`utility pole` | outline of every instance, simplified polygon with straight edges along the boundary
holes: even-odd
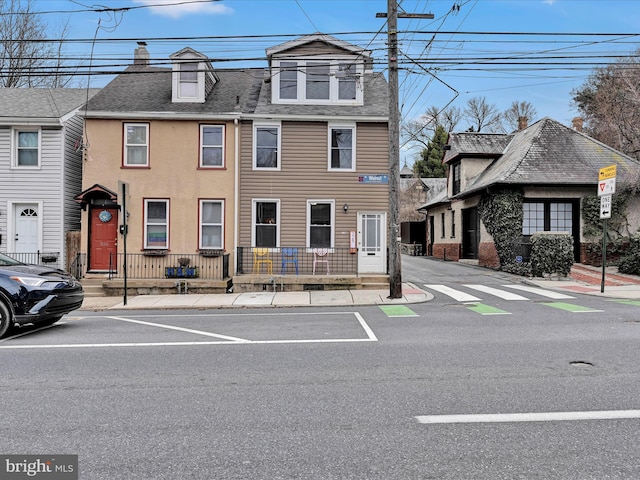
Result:
[[[399,126],[400,122],[399,101],[398,68],[397,21],[399,16],[403,18],[421,18],[434,19],[433,14],[398,14],[398,0],[388,0],[387,14],[376,14],[377,19],[387,17],[388,37],[388,65],[389,129],[389,181],[388,185],[389,195],[389,226],[388,231],[390,292],[389,299],[402,298],[402,285],[400,239],[399,200],[399,166],[400,162],[399,147]]]

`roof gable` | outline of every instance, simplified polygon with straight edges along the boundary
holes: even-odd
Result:
[[[331,53],[335,53],[336,49],[349,54],[370,57],[371,52],[355,45],[335,38],[335,37],[317,32],[313,34],[304,36],[266,49],[266,53],[269,58],[299,49],[302,47],[310,47],[317,53],[319,47],[329,48]]]

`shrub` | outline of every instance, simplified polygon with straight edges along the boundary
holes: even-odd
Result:
[[[618,271],[622,273],[640,275],[640,235],[637,234],[630,238],[627,251],[618,261]]]
[[[553,232],[537,232],[531,236],[531,268],[533,276],[540,276],[556,274],[564,276],[568,275],[574,262],[573,243],[573,239],[571,235],[567,233]]]

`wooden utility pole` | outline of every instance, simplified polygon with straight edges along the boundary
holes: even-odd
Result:
[[[399,204],[399,166],[400,162],[399,153],[399,126],[400,122],[399,101],[398,68],[397,22],[398,16],[398,0],[388,0],[387,14],[376,14],[378,18],[387,16],[388,36],[388,70],[389,122],[389,181],[388,185],[389,195],[389,225],[388,232],[390,292],[389,298],[402,298],[402,287],[400,237]],[[403,12],[400,16],[404,18],[421,18],[434,19],[433,14],[408,14]]]
[[[388,0],[388,57],[389,125],[389,181],[388,185],[389,195],[389,227],[388,231],[390,291],[389,298],[402,298],[402,284],[400,244],[398,238],[400,232],[399,217],[399,130],[399,123],[400,119],[399,110],[398,62],[397,29],[397,15],[398,7],[397,0]]]

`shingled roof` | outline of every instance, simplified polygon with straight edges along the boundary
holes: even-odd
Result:
[[[50,120],[55,123],[59,122],[60,118],[80,107],[90,98],[97,93],[99,89],[65,88],[0,88],[0,122],[7,123],[13,123],[29,119]]]
[[[617,165],[617,183],[637,183],[640,178],[640,162],[580,132],[570,128],[550,118],[546,117],[527,128],[513,134],[501,135],[470,133],[451,133],[449,141],[450,148],[445,157],[449,163],[455,159],[486,157],[495,156],[495,160],[483,171],[470,181],[460,193],[450,198],[442,194],[420,208],[423,209],[446,203],[453,199],[461,199],[478,193],[490,187],[503,185],[520,186],[531,185],[561,187],[565,186],[584,187],[592,186],[595,194],[599,169],[613,164]]]
[[[204,103],[172,103],[172,70],[168,68],[153,67],[141,65],[134,65],[129,67],[100,91],[88,104],[88,116],[97,115],[101,113],[144,114],[172,112],[205,115],[229,113],[252,112],[255,107],[263,75],[264,69],[215,69],[219,79],[210,95],[206,99]]]

